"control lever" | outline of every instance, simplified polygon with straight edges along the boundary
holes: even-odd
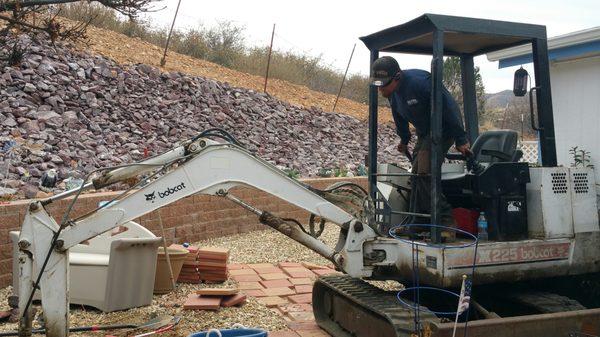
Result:
[[[485,167],[475,159],[473,153],[469,150],[466,154],[466,160],[467,170],[471,172],[476,175],[478,175],[482,173],[485,169]]]

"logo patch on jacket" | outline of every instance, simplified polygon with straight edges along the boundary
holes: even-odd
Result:
[[[418,100],[416,99],[411,99],[407,101],[406,102],[408,106],[412,106],[418,104]]]

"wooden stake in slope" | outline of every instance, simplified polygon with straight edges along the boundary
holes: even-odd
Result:
[[[171,37],[174,26],[178,12],[180,6],[181,0],[179,0],[178,3],[176,10],[168,36],[165,47],[164,53],[160,63],[161,66],[164,66],[166,63],[166,56]],[[169,261],[168,258],[167,261]]]
[[[332,112],[335,112],[335,109],[342,90],[349,67],[351,63],[352,58],[355,50],[356,44],[355,42],[346,68],[340,87],[332,110]]]
[[[267,84],[269,73],[270,63],[272,50],[273,44],[274,35],[275,29],[275,25],[274,23],[273,27],[271,39],[270,46],[268,54],[268,59],[267,63],[265,79],[264,88],[264,93],[266,93]]]
[[[170,279],[172,284],[172,290],[176,290],[176,281],[174,278],[173,271],[171,266],[170,255],[168,251],[164,228],[161,215],[160,214],[160,209],[156,212],[158,213],[159,225],[160,225],[163,244],[167,265],[169,272]]]

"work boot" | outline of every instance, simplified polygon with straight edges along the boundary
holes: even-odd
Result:
[[[442,241],[445,242],[451,243],[452,242],[456,242],[456,236],[457,232],[455,230],[447,229],[441,232]],[[449,215],[446,215],[442,216],[442,225],[449,228],[454,228],[452,229],[458,228],[458,226],[453,217]]]
[[[456,241],[456,232],[454,231],[449,230],[445,230],[441,232],[441,234],[442,242],[449,243],[457,242]]]

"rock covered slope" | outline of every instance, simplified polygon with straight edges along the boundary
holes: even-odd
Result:
[[[264,86],[264,77],[253,75],[222,66],[208,61],[169,51],[165,66],[160,65],[163,54],[163,48],[136,38],[131,37],[112,31],[88,25],[86,33],[88,39],[80,47],[90,50],[94,53],[112,59],[121,64],[136,64],[141,63],[159,67],[164,71],[177,71],[192,75],[216,79],[220,81],[229,83],[234,86],[248,88],[262,93]],[[319,107],[325,111],[330,112],[333,106],[336,96],[322,92],[312,90],[305,86],[274,78],[269,78],[267,91],[273,96],[295,105],[307,107],[314,106]],[[364,120],[368,118],[368,105],[345,98],[340,97],[335,111]],[[390,108],[380,107],[378,116],[380,123],[393,121]],[[60,19],[66,27],[77,23],[66,19]],[[137,51],[133,54],[131,50]]]
[[[6,55],[16,40],[28,50],[19,66],[10,67],[3,63],[0,69],[0,171],[1,187],[16,190],[19,197],[34,197],[38,191],[39,180],[44,171],[57,169],[59,181],[69,177],[80,177],[97,168],[140,160],[145,156],[159,153],[211,126],[224,128],[261,157],[275,164],[299,171],[302,176],[313,176],[322,168],[345,166],[351,169],[362,163],[367,152],[367,123],[347,115],[328,113],[316,108],[305,109],[288,104],[270,96],[205,78],[178,73],[163,73],[150,65],[122,66],[108,59],[76,50],[67,45],[49,45],[42,36],[35,39],[21,35],[9,37],[9,41],[0,45],[0,54]],[[383,160],[400,161],[394,145],[398,141],[390,124],[380,127],[380,154]]]

